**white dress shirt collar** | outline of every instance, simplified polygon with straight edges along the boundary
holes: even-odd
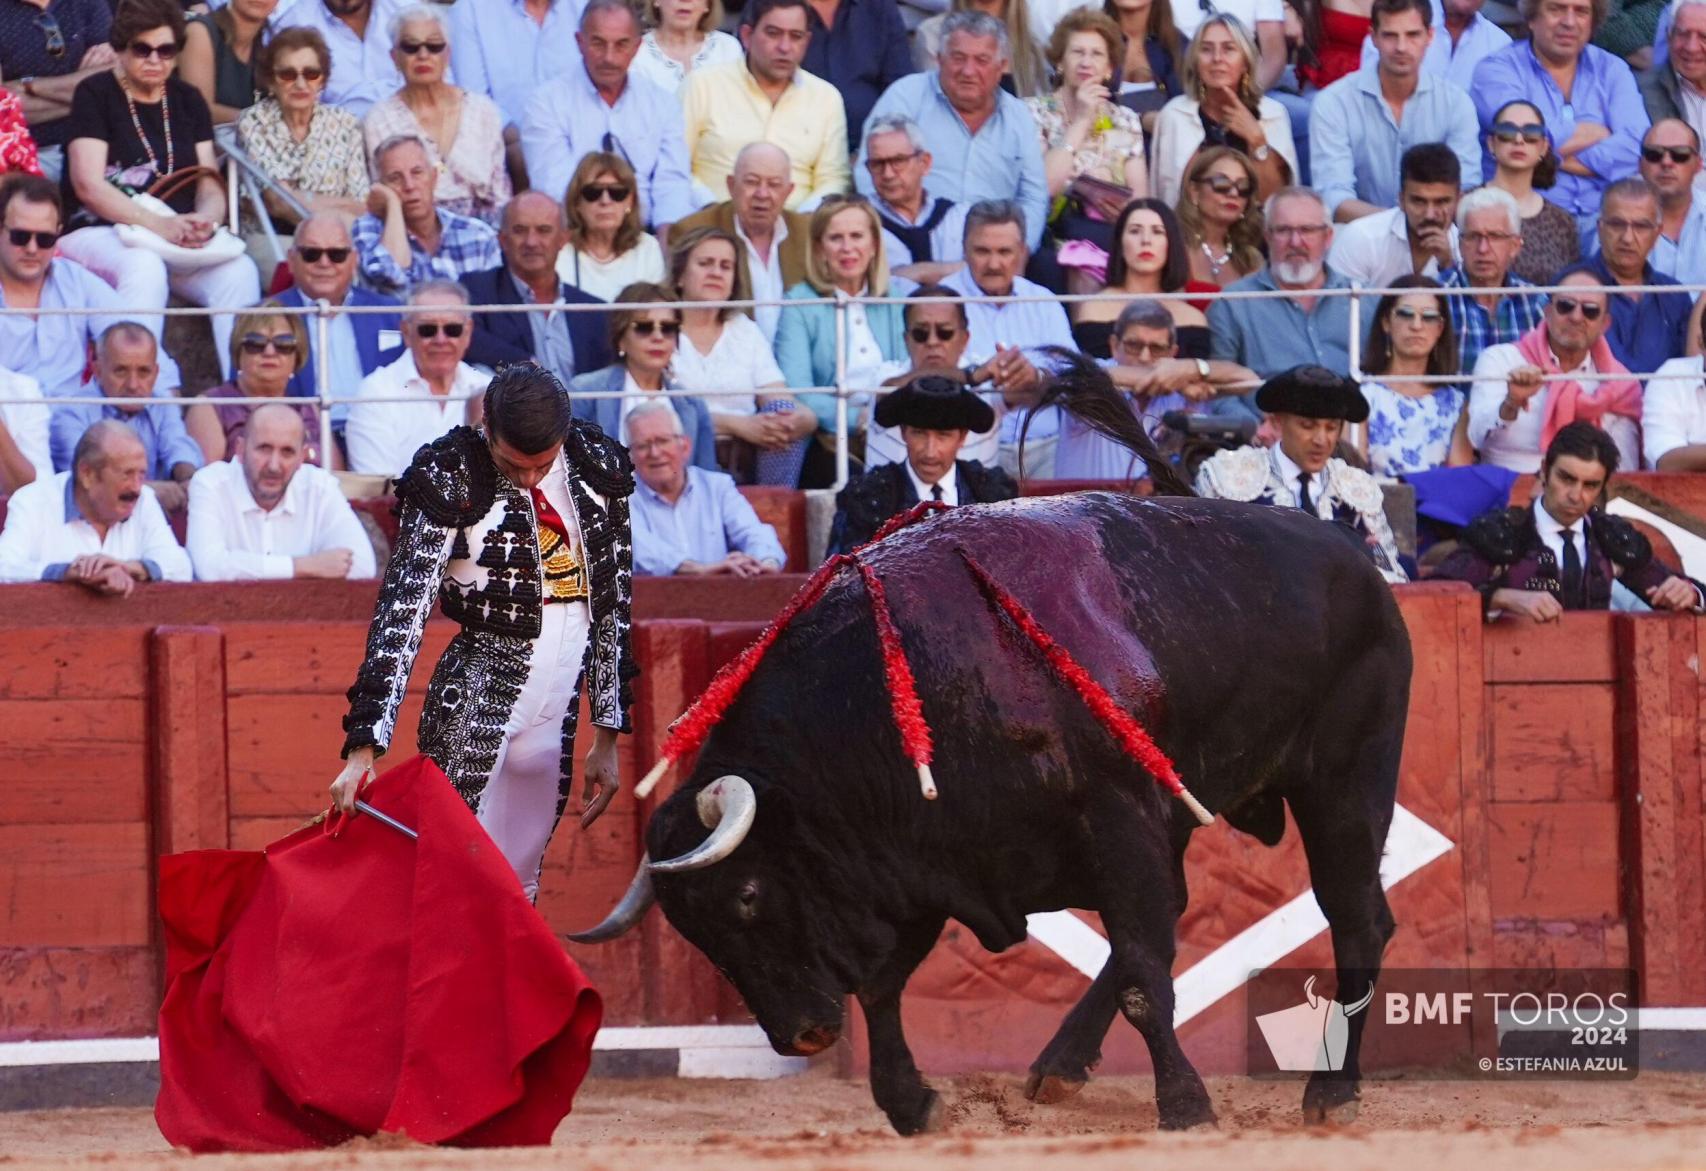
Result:
[[[1268,449],[1277,476],[1291,493],[1291,504],[1301,508],[1301,489],[1300,478],[1303,470],[1285,453],[1277,442]],[[1326,505],[1327,483],[1327,472],[1325,468],[1321,472],[1312,474],[1310,480],[1310,492],[1317,516],[1323,516],[1323,510]]]
[[[1563,540],[1564,526],[1545,508],[1542,497],[1536,497],[1531,506],[1538,535],[1544,544],[1551,550],[1561,571],[1563,563]],[[1570,527],[1569,531],[1574,534],[1577,553],[1585,569],[1587,558],[1585,537],[1588,526],[1587,517],[1583,518]]]
[[[942,502],[950,506],[959,506],[957,487],[957,464],[950,466],[945,474],[936,483],[942,490]],[[933,500],[932,486],[923,482],[912,465],[909,459],[901,461],[917,495],[920,502]]]

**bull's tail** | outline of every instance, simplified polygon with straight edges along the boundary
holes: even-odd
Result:
[[[1038,404],[1027,414],[1020,436],[1021,468],[1024,443],[1031,419],[1046,407],[1058,406],[1077,417],[1090,428],[1133,452],[1145,463],[1155,495],[1195,496],[1188,482],[1161,453],[1105,370],[1083,355],[1055,346],[1047,351],[1057,364],[1056,371],[1047,381]]]

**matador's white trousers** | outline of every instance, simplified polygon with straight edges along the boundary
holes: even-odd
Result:
[[[511,865],[529,900],[537,899],[543,854],[555,827],[565,746],[563,732],[570,704],[578,701],[578,688],[589,632],[589,608],[585,601],[546,603],[542,608],[542,632],[535,642],[529,672],[506,726],[506,739],[489,780],[481,795],[477,817]]]

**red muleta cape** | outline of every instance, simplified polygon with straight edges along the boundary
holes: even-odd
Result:
[[[320,1147],[385,1130],[424,1142],[472,1146],[548,1144],[587,1071],[602,1012],[601,999],[525,896],[506,860],[432,761],[417,757],[384,773],[363,799],[419,832],[418,842],[368,816],[355,816],[336,837],[309,825],[259,852],[212,850],[162,858],[159,906],[167,941],[166,993],[159,1018],[161,1081],[155,1119],[169,1142],[196,1151],[274,1151]]]

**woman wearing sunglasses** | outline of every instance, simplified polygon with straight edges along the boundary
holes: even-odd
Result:
[[[1486,147],[1497,169],[1487,185],[1503,189],[1516,199],[1521,215],[1523,243],[1509,271],[1539,286],[1549,284],[1559,270],[1576,261],[1580,254],[1580,236],[1575,218],[1562,208],[1546,200],[1539,192],[1551,189],[1556,181],[1559,163],[1539,108],[1525,101],[1511,101],[1496,110],[1486,138]]]
[[[1218,290],[1262,268],[1265,263],[1263,217],[1256,193],[1258,178],[1247,157],[1233,148],[1222,146],[1200,150],[1187,169],[1176,206],[1177,216],[1187,249],[1192,278],[1207,290]]]
[[[180,76],[199,91],[209,106],[215,124],[234,123],[242,111],[254,105],[260,96],[254,61],[264,41],[267,23],[281,0],[233,0],[210,13],[188,17],[182,53]]]
[[[616,364],[573,378],[570,388],[574,416],[597,424],[603,432],[628,446],[627,416],[642,402],[681,388],[671,375],[681,328],[681,311],[672,304],[657,308],[629,308],[625,306],[673,302],[677,299],[669,289],[655,283],[637,282],[619,291],[609,316],[611,346],[617,357]],[[709,471],[718,471],[711,411],[701,397],[669,393],[668,401],[681,419],[683,433],[692,439],[691,464]],[[610,392],[604,397],[588,397],[598,392]]]
[[[330,66],[330,52],[320,32],[303,26],[282,29],[263,47],[256,61],[257,75],[270,95],[241,113],[236,123],[240,146],[263,172],[313,213],[334,212],[353,218],[365,213],[370,184],[359,121],[348,111],[321,101]],[[287,203],[269,195],[266,201],[276,226],[293,230],[298,216]]]
[[[619,154],[599,151],[586,154],[577,166],[565,193],[565,211],[569,240],[557,258],[557,272],[562,280],[601,300],[612,301],[620,291],[636,283],[660,284],[667,278],[663,252],[656,238],[644,231],[635,173],[628,161]]]
[[[1445,466],[1462,466],[1475,461],[1467,436],[1466,391],[1462,385],[1398,381],[1403,377],[1456,375],[1459,371],[1454,333],[1448,325],[1446,298],[1437,280],[1412,274],[1394,279],[1393,288],[1416,291],[1383,295],[1377,304],[1363,364],[1364,373],[1374,377],[1360,387],[1371,408],[1361,444],[1371,472],[1389,478]]]
[[[172,76],[184,36],[185,20],[176,0],[122,0],[111,24],[110,40],[119,57],[115,68],[90,75],[78,85],[72,101],[65,189],[67,222],[76,229],[59,240],[60,253],[96,273],[117,290],[119,303],[132,308],[134,319],[162,337],[164,307],[171,291],[200,306],[248,306],[259,300],[259,280],[253,261],[241,254],[204,266],[168,265],[159,253],[145,246],[129,246],[114,225],[136,225],[183,249],[196,250],[210,243],[225,213],[225,190],[218,176],[208,104],[192,86]],[[205,167],[209,172],[168,195],[172,216],[153,213],[129,198],[183,169]],[[231,344],[233,316],[225,312],[211,317],[215,345],[222,361]]]
[[[502,209],[513,192],[506,165],[502,115],[491,99],[445,82],[450,57],[449,23],[443,6],[417,4],[400,11],[391,21],[392,57],[404,81],[403,88],[372,107],[362,123],[369,155],[382,143],[398,135],[415,135],[428,144],[429,161],[438,171],[435,202],[449,211],[498,225]]]
[[[206,392],[203,398],[210,401],[193,404],[186,411],[185,428],[202,448],[209,463],[226,459],[235,453],[235,443],[255,405],[221,400],[252,398],[284,399],[289,382],[308,360],[308,337],[303,317],[269,312],[280,307],[276,301],[266,301],[255,310],[237,316],[229,360],[236,374],[228,381]],[[306,399],[289,399],[303,418],[306,436],[305,461],[321,465],[319,412],[314,401]],[[334,454],[333,469],[341,467]]]

